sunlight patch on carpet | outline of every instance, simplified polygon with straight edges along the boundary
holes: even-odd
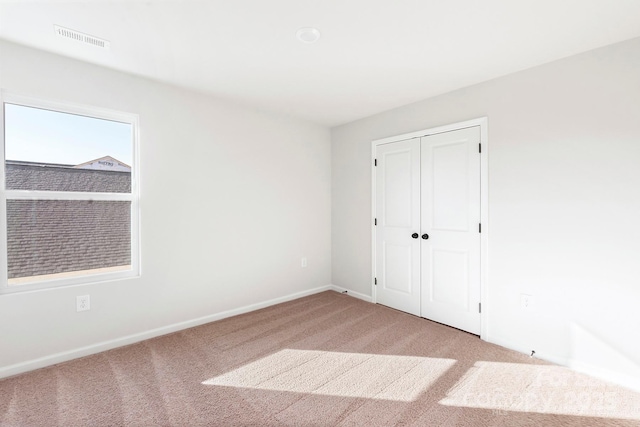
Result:
[[[451,367],[457,362],[453,359],[449,359],[403,356],[285,349],[237,369],[203,382],[204,385],[238,387],[265,390],[348,397],[400,401],[414,401]]]
[[[640,394],[632,396],[628,393],[622,393],[618,387],[560,366],[518,364],[514,363],[484,362],[476,362],[473,368],[469,370],[439,403],[450,406],[491,409],[497,413],[506,415],[510,411],[592,417],[632,419],[640,419]]]

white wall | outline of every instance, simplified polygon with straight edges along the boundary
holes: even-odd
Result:
[[[640,389],[640,342],[637,338],[640,323],[640,132],[640,39],[636,39],[496,79],[332,129],[332,284],[371,296],[371,253],[370,220],[371,198],[370,153],[372,140],[488,115],[489,131],[489,271],[488,305],[488,340],[525,352],[536,351],[537,355]],[[533,295],[535,306],[530,312],[520,309],[520,294]]]
[[[0,41],[0,87],[18,94],[95,106],[139,114],[141,133],[141,228],[142,276],[138,279],[0,296],[0,377],[154,335],[269,303],[316,291],[330,284],[330,133],[326,128],[225,103],[214,98],[20,46]],[[75,313],[75,296],[90,294],[91,311]],[[301,256],[308,256],[308,268],[301,269]]]

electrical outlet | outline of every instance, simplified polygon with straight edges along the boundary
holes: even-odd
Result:
[[[527,310],[532,308],[533,306],[533,297],[530,295],[525,294],[521,294],[521,308]]]
[[[301,266],[302,268],[306,268],[308,266],[308,262],[306,257],[303,257],[301,260]]]
[[[90,310],[90,297],[89,295],[86,295],[82,296],[77,296],[76,298],[77,308],[77,312]]]

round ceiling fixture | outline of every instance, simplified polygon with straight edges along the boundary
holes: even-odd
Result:
[[[297,30],[296,36],[300,42],[307,43],[314,43],[318,41],[320,37],[320,32],[317,28],[309,27],[305,27]]]

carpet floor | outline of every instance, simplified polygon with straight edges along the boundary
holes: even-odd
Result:
[[[474,336],[433,322],[333,292],[326,292],[6,379],[0,381],[0,426],[326,426],[505,426],[640,426],[640,394],[485,342]]]

